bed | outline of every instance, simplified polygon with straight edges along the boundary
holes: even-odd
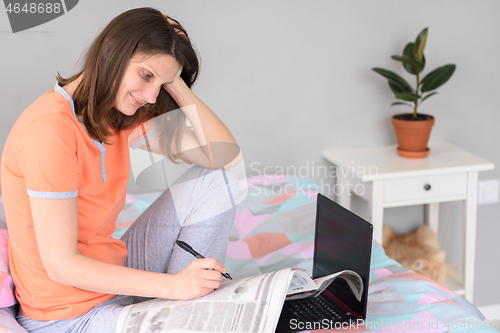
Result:
[[[302,267],[310,272],[312,265],[315,210],[316,205],[315,200],[320,188],[313,180],[305,178],[266,175],[257,177],[241,179],[240,187],[247,197],[238,205],[236,219],[230,235],[225,265],[234,278],[272,271],[288,267]],[[342,329],[343,332],[455,332],[466,331],[497,332],[496,322],[488,322],[476,307],[445,287],[427,278],[406,269],[386,256],[382,247],[374,240],[372,251],[367,318],[365,325],[354,328]],[[0,332],[27,332],[15,321],[16,301],[12,292],[13,285],[8,270],[8,259],[6,255],[8,240],[8,233],[5,229],[3,210],[0,206]],[[160,193],[153,192],[144,194],[127,194],[126,203],[118,218],[116,231],[113,237],[119,238],[139,215],[143,211],[153,202]]]

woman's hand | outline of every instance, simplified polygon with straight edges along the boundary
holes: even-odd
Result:
[[[166,15],[164,15],[167,20],[169,24],[173,26],[175,31],[179,34],[183,35],[187,37],[186,33],[184,29],[179,23],[179,22],[173,19]]]
[[[218,288],[219,288],[222,277],[221,273],[226,273],[227,269],[217,260],[213,258],[207,258],[203,259],[194,259],[190,265],[180,272],[172,276],[171,284],[168,287],[168,299],[174,299],[185,300],[200,297],[208,294]]]
[[[189,87],[187,86],[185,82],[180,75],[181,75],[184,66],[180,66],[172,82],[164,85],[166,91],[175,99],[176,99],[177,94],[188,91],[190,91]]]
[[[190,162],[202,166],[214,169],[225,168],[229,168],[239,164],[242,159],[240,150],[233,136],[226,126],[208,106],[195,95],[181,77],[182,68],[180,68],[174,80],[171,84],[165,85],[165,89],[181,109],[188,119],[193,129],[196,142],[192,141],[193,135],[187,136],[185,130],[183,136],[181,145],[185,151],[194,149],[201,150],[201,154],[195,154],[201,158],[190,158]],[[189,38],[184,28],[175,20],[165,16],[167,20],[181,37]],[[226,143],[233,144],[234,149],[227,149],[227,144],[221,149],[214,150],[212,143]]]
[[[181,65],[175,76],[174,80],[172,83],[164,85],[166,90],[174,99],[179,105],[179,101],[177,99],[179,93],[183,93],[190,92],[190,88],[185,84],[184,80],[180,76],[184,67]],[[188,38],[186,32],[182,26],[175,20],[166,15],[164,15],[168,22],[174,29],[177,34],[183,36],[184,38]]]

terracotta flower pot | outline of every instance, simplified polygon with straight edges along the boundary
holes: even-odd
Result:
[[[415,120],[412,113],[408,113],[393,115],[392,121],[396,134],[398,142],[398,146],[397,151],[400,156],[408,158],[422,158],[427,156],[430,150],[427,146],[432,127],[435,121],[434,117],[426,114],[419,114],[419,117]]]

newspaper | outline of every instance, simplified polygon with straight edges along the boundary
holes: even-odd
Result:
[[[363,289],[363,282],[360,276],[355,271],[347,270],[312,280],[309,277],[308,286],[304,285],[307,282],[297,281],[304,278],[298,274],[295,274],[292,280],[290,289],[287,294],[286,300],[298,299],[310,297],[315,297],[322,293],[336,278],[342,278],[346,281],[357,300],[360,302],[362,297]],[[299,287],[292,287],[295,283]]]
[[[356,281],[351,283],[354,287],[353,292],[356,296],[355,286],[358,282],[359,289],[362,293],[362,280],[355,272],[349,271],[340,272],[314,281],[299,268],[290,268],[257,276],[253,276],[231,281],[227,280],[223,281],[218,289],[211,293],[202,297],[185,301],[158,299],[151,300],[127,306],[121,312],[115,333],[137,333],[190,332],[275,332],[284,301],[294,296],[300,298],[315,296],[314,292],[319,289],[323,290],[337,277],[343,277],[349,282],[350,278]]]

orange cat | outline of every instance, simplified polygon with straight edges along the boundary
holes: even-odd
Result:
[[[438,241],[438,237],[427,225],[423,225],[413,233],[409,234],[396,234],[393,228],[384,224],[383,235],[383,246],[387,256],[399,262],[404,267],[422,275],[430,278],[441,284],[446,284],[446,278],[445,274],[444,263],[446,252],[441,250]]]

